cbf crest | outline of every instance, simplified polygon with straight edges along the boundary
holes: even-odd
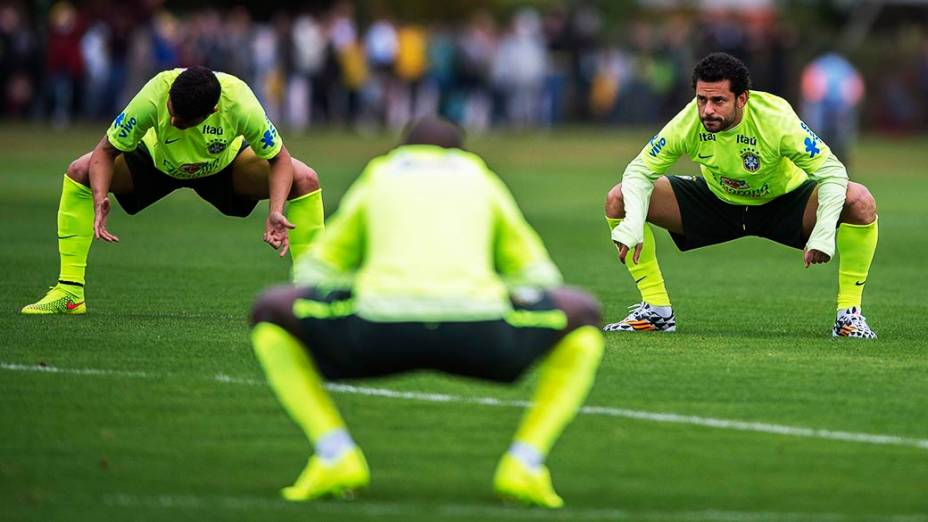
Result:
[[[215,140],[208,143],[207,147],[207,151],[211,154],[218,154],[225,150],[227,144],[223,141],[219,140]]]
[[[761,166],[761,161],[759,156],[755,150],[751,149],[743,149],[741,152],[742,163],[745,170],[751,173],[757,172]]]

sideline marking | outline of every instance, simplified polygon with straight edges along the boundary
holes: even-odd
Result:
[[[883,445],[907,446],[928,450],[928,439],[922,439],[892,435],[852,432],[759,422],[744,421],[662,412],[654,412],[602,406],[584,406],[579,410],[579,414],[624,418],[665,423],[684,424],[737,431],[755,432],[788,436]],[[332,392],[395,399],[427,402],[475,404],[485,406],[523,408],[531,405],[529,401],[505,400],[492,397],[469,397],[447,394],[397,390],[331,383],[326,386]],[[0,362],[0,368],[5,370],[43,373],[161,379],[165,376],[138,371],[68,368],[50,366],[28,365]],[[265,386],[263,380],[230,376],[225,374],[217,374],[207,380],[227,384]]]

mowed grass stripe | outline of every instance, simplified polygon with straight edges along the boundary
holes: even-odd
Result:
[[[446,519],[489,520],[525,519],[540,520],[577,520],[711,522],[851,522],[859,521],[880,522],[928,522],[928,516],[922,515],[861,516],[835,513],[765,512],[711,510],[689,511],[646,511],[614,509],[588,509],[568,508],[557,511],[549,511],[523,508],[519,506],[486,506],[462,504],[444,504],[425,509],[425,513]],[[263,497],[235,496],[204,496],[167,494],[145,496],[121,493],[103,495],[103,503],[109,507],[156,509],[252,511],[257,510],[298,510],[301,505]],[[411,506],[407,504],[362,501],[358,502],[315,502],[313,507],[317,513],[380,517],[386,516],[423,515],[423,508]]]
[[[586,406],[580,409],[580,414],[624,418],[665,423],[685,424],[727,430],[753,432],[798,437],[882,445],[909,446],[921,449],[928,449],[928,439],[914,438],[885,434],[859,433],[798,426],[791,426],[762,422],[754,422],[620,408],[605,406]],[[414,391],[400,391],[388,389],[332,383],[326,385],[332,392],[404,400],[444,403],[460,403],[500,407],[526,408],[532,404],[528,401],[506,400],[490,397],[467,397],[449,394]],[[160,379],[167,376],[137,371],[94,369],[90,368],[63,368],[46,365],[26,365],[14,363],[0,362],[0,369],[13,371],[90,376],[105,376]],[[264,381],[221,374],[216,374],[208,380],[221,383],[248,385],[265,385]]]

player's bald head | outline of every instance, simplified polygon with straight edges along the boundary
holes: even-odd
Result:
[[[431,116],[415,120],[409,124],[404,132],[405,136],[402,144],[409,145],[432,145],[447,148],[462,148],[464,140],[464,130],[459,126],[440,117]]]

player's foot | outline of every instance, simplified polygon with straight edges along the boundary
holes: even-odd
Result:
[[[293,485],[282,489],[281,494],[287,501],[307,501],[320,498],[329,497],[351,498],[356,491],[369,485],[370,479],[370,474],[364,455],[357,446],[346,452],[334,462],[329,462],[316,456],[311,457],[306,467]]]
[[[621,321],[614,323],[608,324],[602,329],[607,332],[620,331],[634,332],[641,331],[653,331],[674,332],[676,327],[675,317],[671,307],[653,307],[650,303],[642,302],[629,307],[630,311],[628,315]]]
[[[852,338],[877,339],[876,333],[870,329],[858,306],[845,309],[839,310],[833,330],[833,337],[847,337]]]
[[[554,509],[563,507],[564,503],[563,499],[556,493],[551,482],[550,473],[546,466],[542,465],[536,470],[530,469],[518,459],[507,453],[501,459],[496,470],[494,478],[494,489],[497,495],[503,499],[516,501],[524,504]]]
[[[86,306],[84,298],[84,290],[81,286],[58,283],[48,291],[44,297],[35,303],[27,305],[21,309],[21,314],[82,314],[86,313]]]

